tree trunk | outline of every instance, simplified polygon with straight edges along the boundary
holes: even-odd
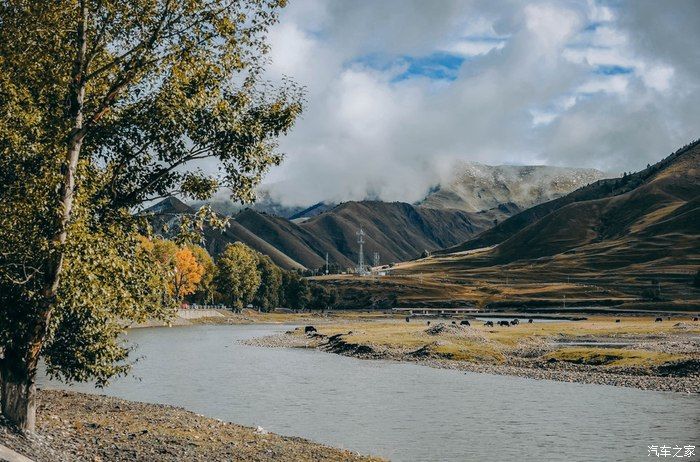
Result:
[[[11,422],[24,431],[34,431],[36,422],[36,388],[33,377],[23,368],[13,368],[7,361],[6,357],[0,364],[0,407],[4,416]]]
[[[30,320],[23,338],[26,342],[21,355],[6,350],[0,364],[0,404],[3,415],[11,422],[24,431],[33,431],[35,427],[35,416],[36,412],[35,397],[36,393],[35,380],[37,364],[49,329],[49,325],[55,304],[63,266],[63,254],[72,212],[76,180],[75,176],[83,141],[86,135],[83,110],[86,89],[85,72],[85,60],[87,49],[87,8],[86,0],[80,0],[80,19],[77,25],[76,56],[72,70],[69,90],[70,112],[73,127],[67,139],[65,163],[62,167],[63,177],[56,203],[57,216],[56,225],[51,241],[52,247],[45,264],[44,285],[35,315]]]

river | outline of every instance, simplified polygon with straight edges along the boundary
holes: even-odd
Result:
[[[127,399],[181,406],[201,414],[286,435],[299,436],[333,446],[384,457],[396,461],[474,461],[647,460],[649,445],[697,445],[700,434],[700,399],[695,395],[648,391],[607,386],[555,382],[436,369],[409,363],[363,360],[310,350],[265,348],[240,345],[239,341],[288,329],[283,326],[246,325],[242,326],[199,326],[175,328],[134,329],[127,334],[130,341],[138,345],[132,355],[139,357],[131,376],[117,379],[107,389],[97,390],[90,384],[68,386],[41,378],[39,386],[106,394]]]

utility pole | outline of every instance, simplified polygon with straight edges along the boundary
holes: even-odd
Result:
[[[328,275],[329,273],[329,261],[328,252],[326,252],[325,257],[325,274]]]

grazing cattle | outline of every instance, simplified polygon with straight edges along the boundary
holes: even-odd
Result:
[[[620,319],[616,319],[615,321],[616,323],[620,323],[622,321]]]
[[[452,321],[451,324],[456,325],[456,321]]]
[[[407,323],[410,322],[410,318],[407,316],[405,319],[405,320]]]
[[[432,323],[429,321],[427,321],[427,325],[430,325]]]
[[[519,323],[519,319],[515,319],[509,324],[514,325],[518,325]]]
[[[492,321],[486,321],[484,324],[484,326],[493,327],[494,325]]]
[[[529,319],[528,322],[528,323],[532,323],[535,321],[533,319]]]
[[[700,319],[698,317],[694,317],[693,320],[695,322],[696,322]]]
[[[499,321],[498,324],[499,326],[503,326],[507,327],[511,325],[510,324],[509,322],[504,320],[505,321]]]
[[[317,332],[317,329],[313,326],[305,326],[304,331],[306,334],[314,332]]]
[[[463,325],[470,326],[470,322],[467,320],[462,320],[460,323],[460,325]]]
[[[664,320],[660,317],[657,317],[655,320],[655,322],[661,322]]]

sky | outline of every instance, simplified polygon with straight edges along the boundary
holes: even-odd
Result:
[[[290,134],[280,140],[280,149],[287,156],[283,163],[269,172],[263,184],[275,200],[288,206],[367,199],[416,202],[432,187],[449,179],[458,160],[489,164],[546,165],[595,168],[614,173],[637,170],[664,157],[700,135],[700,1],[563,1],[291,0],[270,32],[269,79],[291,78],[306,88],[307,107]]]

